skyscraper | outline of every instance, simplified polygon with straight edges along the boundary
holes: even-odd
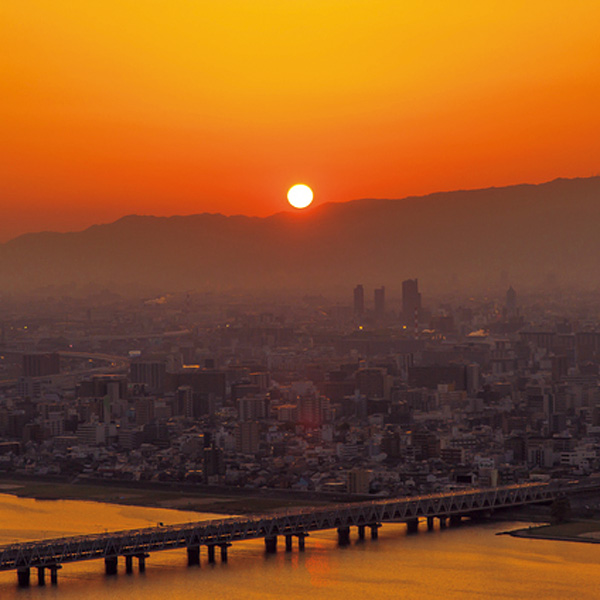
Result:
[[[358,284],[354,289],[354,314],[357,316],[362,316],[364,313],[364,289],[362,284]]]
[[[418,278],[403,281],[402,286],[402,309],[403,319],[406,321],[413,319],[415,311],[421,311],[421,295],[418,290]]]
[[[385,287],[383,286],[380,288],[376,288],[374,291],[374,310],[376,319],[382,319],[385,313]]]
[[[513,317],[517,315],[517,294],[515,290],[510,286],[506,293],[506,309],[508,317]]]
[[[132,383],[144,383],[153,391],[164,391],[166,372],[166,359],[163,357],[139,357],[134,359],[130,363],[130,379]]]

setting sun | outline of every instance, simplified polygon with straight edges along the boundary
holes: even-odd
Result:
[[[296,184],[290,188],[287,194],[288,201],[293,208],[303,209],[309,206],[313,200],[313,192],[309,186],[302,184]]]

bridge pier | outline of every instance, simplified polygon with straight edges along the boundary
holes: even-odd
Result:
[[[428,531],[430,531],[434,530],[434,517],[427,517],[427,525]]]
[[[118,556],[105,556],[105,574],[108,576],[117,574],[118,564]]]
[[[22,567],[17,569],[17,573],[18,583],[19,587],[28,587],[30,583],[30,568],[26,567]]]
[[[374,524],[370,524],[369,526],[371,530],[371,539],[374,540],[378,539],[378,529],[382,526],[379,522]]]
[[[406,521],[407,528],[407,532],[411,534],[417,533],[418,531],[418,522],[419,524],[418,518],[414,518],[416,519],[410,519]]]
[[[439,521],[440,529],[446,528],[447,522],[447,517],[445,516],[441,516],[437,518],[440,520]]]
[[[62,568],[61,565],[53,565],[49,567],[50,573],[50,581],[52,585],[57,585],[58,581],[57,575],[58,571],[58,570]]]
[[[265,549],[266,553],[272,554],[277,552],[277,536],[272,536],[270,537],[265,537]]]
[[[127,574],[131,574],[133,571],[133,556],[131,555],[126,555],[125,558],[125,570]]]
[[[211,565],[215,563],[215,545],[210,543],[207,547],[208,553],[208,561]]]
[[[306,533],[299,533],[297,534],[298,540],[298,545],[299,551],[304,551],[305,549],[305,539],[310,534]]]
[[[358,539],[360,540],[364,540],[365,538],[365,525],[359,525],[357,529],[358,529]]]
[[[144,573],[145,571],[146,564],[146,560],[149,556],[149,554],[143,553],[136,555],[137,559],[138,557],[138,569],[140,573]]]
[[[285,551],[287,552],[291,552],[292,550],[293,542],[293,538],[291,534],[286,534],[285,537]]]
[[[461,523],[462,518],[461,515],[451,515],[450,518],[450,526],[455,527],[459,526]]]
[[[193,547],[188,547],[187,550],[188,566],[200,566],[200,546],[195,546]]]
[[[345,546],[349,545],[350,541],[350,527],[340,527],[337,529],[338,537],[338,546]]]
[[[41,586],[45,586],[45,567],[39,567],[37,568],[38,578],[38,585]]]
[[[218,546],[220,546],[221,554],[221,561],[225,564],[228,560],[228,547],[231,546],[231,543],[222,543]]]

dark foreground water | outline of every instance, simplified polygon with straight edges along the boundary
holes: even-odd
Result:
[[[524,525],[515,523],[487,523],[427,532],[424,526],[417,535],[406,535],[405,525],[384,523],[377,541],[356,542],[356,532],[352,530],[352,545],[338,549],[336,531],[314,533],[306,540],[306,551],[286,553],[282,549],[275,555],[265,555],[263,540],[235,543],[230,551],[228,564],[208,565],[204,548],[201,567],[187,568],[185,551],[170,551],[151,554],[144,574],[137,573],[137,561],[132,575],[125,575],[122,562],[117,577],[104,577],[104,561],[92,561],[65,565],[59,573],[59,586],[36,587],[37,574],[32,570],[32,587],[18,590],[15,572],[0,573],[0,599],[112,600],[117,599],[161,600],[170,599],[266,599],[306,600],[317,598],[340,600],[396,598],[448,600],[472,598],[519,599],[596,599],[600,597],[600,545],[522,539],[494,534]],[[210,517],[196,513],[73,501],[37,501],[0,494],[0,543],[80,533],[151,526],[159,523],[177,523]]]

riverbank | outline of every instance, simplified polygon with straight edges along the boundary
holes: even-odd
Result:
[[[165,489],[164,486],[156,487],[149,486],[121,485],[117,482],[112,483],[76,480],[71,482],[55,481],[44,481],[28,479],[4,478],[0,480],[0,493],[41,500],[87,500],[108,503],[191,511],[225,514],[248,514],[258,512],[266,512],[277,509],[326,504],[325,501],[269,494],[265,495],[255,490],[242,491],[236,490],[233,494],[217,493],[200,489]]]
[[[567,541],[588,543],[592,543],[596,544],[600,543],[600,521],[596,520],[578,520],[554,525],[549,524],[535,527],[530,527],[506,532],[502,532],[502,534],[520,538],[539,539],[558,541]]]

